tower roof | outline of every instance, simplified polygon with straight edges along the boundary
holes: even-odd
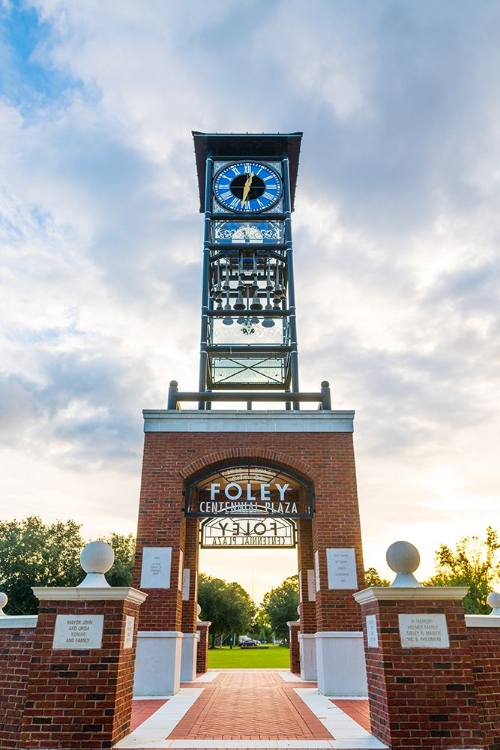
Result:
[[[290,184],[291,206],[293,210],[299,160],[300,146],[303,133],[299,132],[284,134],[235,134],[205,133],[193,131],[200,200],[200,212],[205,211],[205,178],[206,160],[208,156],[219,159],[247,159],[252,158],[266,160],[278,159],[288,155],[290,171]]]

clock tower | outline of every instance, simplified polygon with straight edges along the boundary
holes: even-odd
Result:
[[[327,695],[364,695],[366,683],[360,613],[352,594],[364,585],[364,575],[352,436],[354,412],[332,409],[329,384],[324,380],[317,392],[300,392],[293,259],[292,223],[302,134],[212,134],[193,132],[201,211],[204,215],[199,390],[181,391],[176,381],[171,381],[166,409],[144,410],[145,441],[134,584],[149,594],[141,610],[135,683],[136,695],[169,695],[206,668],[206,644],[197,637],[197,578],[199,545],[219,548],[224,555],[239,546],[260,555],[268,547],[296,546],[300,589],[300,620],[292,626],[291,668],[307,680],[317,680],[319,691]],[[244,407],[227,408],[228,402],[243,402]]]
[[[298,391],[297,341],[293,276],[291,220],[301,138],[302,134],[247,136],[194,134],[195,149],[202,206],[205,216],[204,259],[200,371],[200,391],[245,390]]]

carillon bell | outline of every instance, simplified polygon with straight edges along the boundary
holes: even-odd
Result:
[[[263,306],[259,298],[258,292],[256,291],[253,296],[252,301],[249,307],[249,309],[254,311],[258,311],[263,309]]]
[[[246,306],[244,302],[241,290],[239,290],[237,295],[236,300],[233,306],[233,309],[237,311],[241,311],[246,309]]]

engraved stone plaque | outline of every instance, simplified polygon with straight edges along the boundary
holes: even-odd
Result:
[[[315,573],[314,569],[307,569],[307,583],[308,597],[308,601],[316,601],[316,588]]]
[[[104,622],[104,615],[93,614],[95,615],[57,615],[54,633],[53,644],[53,649],[98,649],[102,647],[103,626]]]
[[[184,577],[183,558],[184,559],[183,551],[179,549],[179,558],[178,581],[178,589],[181,593],[181,595],[183,591]]]
[[[135,624],[135,617],[127,614],[125,624],[124,647],[126,649],[132,648],[133,646],[134,626]]]
[[[351,548],[330,548],[326,550],[327,557],[328,585],[328,589],[350,589],[354,590],[358,589],[355,559],[355,551]]]
[[[450,648],[446,618],[445,614],[427,614],[399,614],[399,628],[402,647],[409,648]]]
[[[168,547],[145,547],[143,550],[143,555],[141,577],[141,588],[170,588],[171,568],[172,548]]]
[[[377,620],[376,615],[366,615],[367,641],[367,647],[378,648],[379,644],[378,641],[377,624]]]
[[[315,575],[316,591],[320,591],[320,584],[319,563],[319,552],[316,550],[314,554],[314,563]]]
[[[183,571],[182,599],[184,601],[189,601],[190,590],[191,572],[189,568],[185,568]]]

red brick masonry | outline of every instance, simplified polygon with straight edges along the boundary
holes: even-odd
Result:
[[[17,618],[2,618],[2,626],[25,620],[33,623],[31,627],[12,626],[7,628],[0,628],[0,650],[2,661],[0,672],[0,750],[10,750],[17,747],[22,717],[24,709],[35,630],[36,617]]]

